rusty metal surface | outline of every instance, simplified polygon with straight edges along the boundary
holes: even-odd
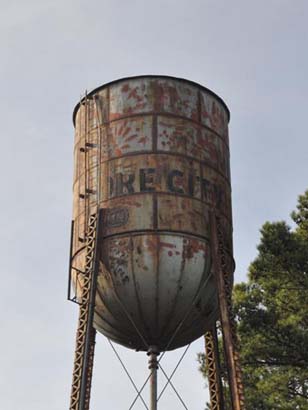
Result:
[[[232,283],[226,253],[224,234],[219,216],[212,213],[211,218],[212,245],[214,258],[213,259],[214,268],[217,287],[221,323],[225,356],[227,365],[229,384],[230,389],[232,406],[233,410],[246,410],[240,362],[236,325],[232,307]]]
[[[94,310],[97,280],[98,266],[98,258],[97,247],[100,221],[99,214],[90,215],[87,234],[87,242],[85,252],[85,258],[83,280],[80,297],[80,304],[78,326],[76,336],[76,342],[74,366],[70,404],[70,410],[89,410],[91,387],[92,375],[94,358],[95,340],[96,331],[93,327]]]
[[[223,106],[225,111],[227,114],[227,122],[230,118],[230,113],[228,107],[224,102],[216,93],[200,84],[193,81],[181,78],[171,76],[163,75],[138,75],[140,76],[127,77],[121,78],[102,85],[96,88],[89,93],[89,96],[102,94],[108,92],[108,89],[117,84],[122,83],[127,81],[147,79],[150,80],[154,80],[161,79],[175,81],[184,83],[192,86],[197,88],[201,91],[205,92],[208,96],[212,96]],[[73,116],[73,121],[75,125],[77,112],[80,107],[78,103],[74,109]]]
[[[206,332],[205,336],[206,362],[208,374],[208,379],[210,398],[210,405],[211,410],[224,410],[224,401],[222,384],[220,368],[218,346],[218,342],[216,326],[215,325],[212,329]]]
[[[96,299],[95,324],[97,330],[123,345],[137,349],[147,350],[145,344],[156,345],[162,350],[166,347],[176,327],[192,304],[199,290],[212,273],[210,268],[212,255],[210,243],[210,231],[209,212],[214,209],[222,221],[230,266],[232,267],[232,225],[228,135],[229,112],[221,99],[211,92],[194,83],[168,77],[149,76],[122,80],[105,86],[89,94],[75,110],[75,166],[73,190],[74,194],[73,215],[75,229],[73,246],[74,266],[81,267],[84,262],[84,239],[87,219],[86,215],[98,207],[103,209],[103,230],[99,243],[101,256]],[[217,294],[214,281],[210,278],[199,299],[191,311],[176,338],[168,348],[173,349],[186,344],[200,336],[212,326],[218,315]],[[82,292],[82,283],[76,283],[77,291]]]

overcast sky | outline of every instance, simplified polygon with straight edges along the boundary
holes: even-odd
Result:
[[[73,128],[71,118],[73,107],[83,92],[120,77],[141,74],[166,74],[193,80],[213,90],[225,100],[231,111],[230,133],[235,255],[237,265],[236,281],[245,280],[248,264],[255,258],[260,226],[267,220],[289,219],[289,215],[296,205],[297,197],[308,188],[307,172],[308,66],[307,48],[308,32],[308,2],[304,0],[221,1],[217,0],[102,0],[98,1],[62,0],[1,0],[0,24],[1,64],[1,187],[1,267],[2,287],[0,329],[0,408],[4,410],[68,410],[78,308],[66,301],[67,271],[69,247],[69,233],[72,210]],[[99,334],[94,375],[92,409],[128,409],[134,393],[105,339]],[[174,381],[190,410],[203,410],[206,397],[203,381],[197,370],[196,353],[204,348],[202,340],[193,344]],[[119,349],[138,384],[142,384],[147,372],[146,355]],[[171,390],[162,400],[160,409],[182,409],[181,405]],[[168,369],[175,361],[179,351],[169,355],[165,362]]]

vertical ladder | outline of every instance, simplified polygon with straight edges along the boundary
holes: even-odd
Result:
[[[84,109],[84,125],[80,124],[80,131],[83,127],[84,139],[84,146],[80,147],[80,151],[84,156],[84,184],[83,191],[79,192],[79,196],[83,201],[84,204],[83,209],[85,217],[84,232],[84,239],[86,234],[88,226],[87,226],[92,208],[96,205],[98,207],[100,199],[101,175],[100,169],[101,157],[101,137],[99,116],[97,102],[96,98],[92,99],[86,93],[80,104],[80,110]],[[93,116],[95,115],[96,132],[90,132],[95,130],[90,125],[90,120],[93,121]],[[93,200],[93,196],[97,196],[95,200]]]

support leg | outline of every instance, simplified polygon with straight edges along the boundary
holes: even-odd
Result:
[[[212,330],[206,332],[205,337],[206,360],[208,372],[209,389],[210,395],[211,410],[224,410],[223,392],[222,387],[220,371],[219,357],[218,348],[217,331],[215,325]]]
[[[92,379],[94,363],[95,346],[96,340],[96,331],[92,326],[91,333],[89,343],[88,360],[87,369],[85,377],[86,377],[84,391],[85,391],[84,396],[84,410],[89,410],[90,408],[91,386],[92,388]]]
[[[230,390],[233,410],[245,410],[245,406],[242,379],[242,374],[240,364],[236,331],[236,327],[232,310],[232,272],[228,272],[228,267],[226,261],[226,257],[223,233],[219,218],[212,214],[211,221],[211,236],[214,255],[214,269],[216,277],[222,329],[225,355],[227,364]]]
[[[71,397],[70,406],[70,410],[89,410],[91,384],[94,357],[95,339],[96,332],[93,326],[93,322],[95,302],[97,274],[98,274],[98,259],[97,244],[99,224],[99,213],[90,216],[88,225],[86,249],[86,258],[83,279],[83,283],[77,332],[76,341],[75,357],[73,375]]]

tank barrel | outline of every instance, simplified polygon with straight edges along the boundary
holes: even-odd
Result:
[[[228,109],[220,97],[201,85],[179,78],[163,76],[138,76],[106,84],[87,94],[77,106],[74,112],[75,138],[75,154],[72,258],[71,266],[82,271],[85,261],[85,240],[89,215],[98,209],[103,211],[102,231],[97,239],[100,256],[95,312],[95,328],[110,339],[132,349],[147,351],[149,346],[154,345],[161,351],[179,348],[202,336],[218,319],[217,289],[212,277],[210,231],[209,214],[212,209],[221,217],[227,249],[226,260],[231,276],[233,272],[231,194],[229,164]],[[175,338],[169,343],[174,331],[192,305],[191,312]],[[82,287],[82,281],[77,280],[76,272],[71,272],[72,285]],[[207,282],[198,301],[193,303],[195,294]]]

